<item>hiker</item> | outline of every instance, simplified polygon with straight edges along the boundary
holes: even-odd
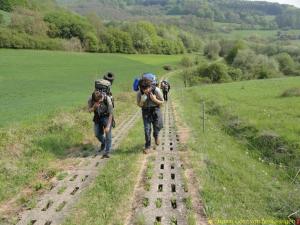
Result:
[[[145,145],[144,154],[148,154],[150,150],[151,144],[151,126],[153,126],[153,136],[155,140],[155,144],[158,145],[160,144],[159,133],[163,126],[162,116],[161,112],[160,107],[164,102],[162,94],[159,88],[156,87],[152,80],[148,79],[144,77],[139,81],[139,90],[137,94],[137,105],[142,108],[142,113],[144,125],[145,141]]]
[[[106,80],[103,79],[95,81],[95,90],[91,96],[88,101],[88,111],[94,113],[94,119],[93,117],[95,135],[101,144],[101,147],[99,151],[104,151],[102,158],[109,158],[109,154],[111,150],[112,142],[112,132],[111,132],[113,120],[113,105],[110,96],[107,94],[110,89],[111,83]]]
[[[168,101],[168,94],[170,90],[170,84],[165,80],[164,79],[161,83],[161,88],[163,92],[163,97],[165,101]]]

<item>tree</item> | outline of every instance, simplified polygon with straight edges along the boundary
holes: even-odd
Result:
[[[181,65],[183,65],[185,67],[189,67],[193,66],[193,62],[191,58],[187,56],[184,56],[181,60]]]
[[[11,0],[0,0],[0,9],[8,12],[12,11],[13,7]]]
[[[292,57],[287,53],[281,53],[277,55],[276,54],[275,58],[279,64],[280,70],[281,71],[286,75],[293,75],[295,66],[295,63]]]
[[[154,44],[157,40],[156,30],[154,26],[154,25],[149,22],[139,22],[128,26],[128,30],[133,41],[133,45],[136,50],[141,53],[150,53],[152,48]]]
[[[237,42],[236,40],[233,46],[228,53],[225,58],[227,63],[230,64],[232,64],[239,50],[245,49],[245,43],[244,45],[243,41],[239,40]]]
[[[208,77],[211,81],[211,82],[215,83],[219,83],[229,81],[231,80],[230,76],[229,76],[227,71],[227,67],[225,64],[221,63],[212,63],[207,67],[203,69],[202,76],[204,77]]]
[[[0,25],[4,23],[4,18],[2,14],[0,14]]]
[[[38,13],[24,8],[18,7],[12,12],[10,27],[16,30],[32,35],[46,36],[48,29],[47,25],[43,20],[42,16]]]
[[[243,74],[242,70],[238,68],[230,67],[228,70],[228,74],[231,78],[231,79],[235,81],[240,80],[243,78]]]
[[[235,67],[239,68],[245,73],[253,71],[254,68],[257,62],[257,56],[252,50],[246,49],[247,50],[242,50],[237,53],[236,57],[235,57],[232,65]]]
[[[279,66],[277,62],[277,61],[272,58],[267,57],[269,56],[263,55],[257,55],[256,58],[256,60],[251,71],[250,72],[252,73],[252,77],[251,78],[263,79],[279,77],[281,76],[281,74],[279,70]]]
[[[54,11],[56,12],[51,12],[45,15],[44,19],[49,25],[49,30],[48,35],[51,37],[55,38],[57,37],[66,39],[70,39],[73,37],[78,37],[82,43],[83,41],[84,43],[85,35],[89,32],[95,33],[95,31],[91,24],[90,24],[86,18],[70,13],[65,12],[61,11]]]
[[[200,51],[201,47],[202,47],[202,43],[198,38],[193,36],[190,34],[185,32],[181,32],[179,35],[180,40],[181,39],[184,46],[188,52],[193,52]]]
[[[87,32],[89,33],[85,34],[85,37],[83,42],[83,46],[86,51],[93,52],[97,52],[99,50],[98,41],[98,40],[95,34],[91,32]]]
[[[111,40],[107,39],[106,40],[108,46],[113,46],[114,44],[114,52],[125,53],[134,53],[133,41],[132,40],[131,36],[126,32],[119,30],[115,28],[110,28],[106,31],[110,36]],[[111,43],[109,42],[113,42],[113,44]]]
[[[101,20],[95,13],[91,13],[86,16],[91,25],[93,26],[96,31],[97,35],[101,35],[100,34],[104,29],[105,31],[105,27],[101,21]]]
[[[205,47],[204,51],[204,55],[205,55],[210,59],[215,59],[219,57],[219,52],[220,54],[221,49],[220,45],[218,41],[210,41]]]

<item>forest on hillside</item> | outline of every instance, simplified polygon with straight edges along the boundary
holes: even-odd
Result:
[[[123,16],[124,18],[140,16],[152,16],[150,15],[160,16],[164,15],[171,16],[190,16],[203,19],[208,20],[204,27],[209,26],[211,21],[217,22],[241,24],[240,28],[245,29],[253,28],[260,29],[275,29],[279,28],[290,29],[300,29],[300,9],[291,6],[259,1],[258,2],[237,0],[196,0],[192,1],[186,0],[104,0],[77,0],[73,1],[67,0],[58,0],[59,3],[67,5],[70,8],[80,13],[84,13],[90,11],[98,12],[99,15],[103,14],[111,19],[119,19]],[[102,7],[95,8],[97,5]],[[115,15],[116,11],[120,14]],[[119,11],[115,9],[119,7]],[[174,17],[176,22],[173,23],[178,23]]]

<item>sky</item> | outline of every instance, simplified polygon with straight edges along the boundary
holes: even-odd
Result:
[[[264,0],[262,1],[272,2],[276,2],[282,4],[286,4],[293,5],[300,8],[300,0]]]

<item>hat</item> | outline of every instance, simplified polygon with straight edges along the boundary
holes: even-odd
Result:
[[[110,72],[107,73],[107,74],[103,76],[103,79],[110,81],[111,83],[112,84],[115,78],[114,74]]]

